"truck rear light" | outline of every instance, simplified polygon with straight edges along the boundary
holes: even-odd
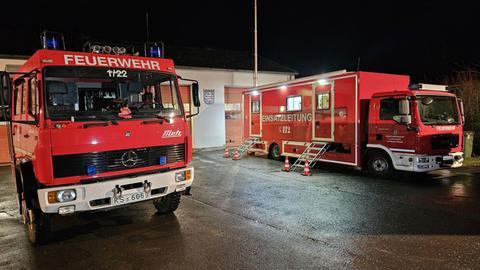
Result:
[[[51,203],[65,202],[74,201],[76,198],[76,190],[74,189],[68,189],[64,190],[54,191],[48,192],[48,202]]]

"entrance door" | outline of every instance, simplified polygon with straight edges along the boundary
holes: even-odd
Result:
[[[224,96],[225,100],[225,133],[226,143],[227,147],[239,146],[242,141],[244,133],[244,129],[242,113],[242,94],[245,89],[243,88],[230,88],[226,87]]]
[[[261,93],[256,94],[252,93],[249,95],[250,105],[250,136],[261,136],[262,134],[262,124],[261,120],[262,114],[261,97]]]
[[[318,84],[313,84],[313,92],[314,92],[312,105],[313,103],[314,105],[312,109],[313,120],[312,137],[314,140],[329,141],[333,141],[334,139],[334,81],[326,83]]]

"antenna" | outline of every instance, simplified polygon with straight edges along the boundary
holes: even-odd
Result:
[[[147,11],[145,17],[146,15],[146,41],[148,44],[149,40],[149,16]]]
[[[257,0],[254,0],[254,75],[253,77],[254,81],[254,85],[255,87],[258,86],[258,51],[257,32]]]
[[[356,70],[357,72],[361,70],[360,69],[361,57],[359,56],[357,60],[357,69]]]

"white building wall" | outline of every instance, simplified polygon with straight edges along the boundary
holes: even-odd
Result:
[[[199,92],[201,103],[200,114],[193,118],[193,144],[194,148],[200,148],[221,147],[225,145],[225,122],[224,99],[224,90],[226,86],[245,87],[253,87],[253,73],[246,71],[232,71],[216,69],[198,69],[177,67],[177,74],[184,78],[199,80],[200,92]],[[259,72],[259,77],[258,84],[261,85],[275,83],[290,80],[294,78],[292,74],[279,73]],[[211,105],[205,104],[203,98],[203,89],[215,89],[215,103]],[[179,82],[182,84],[185,82]]]

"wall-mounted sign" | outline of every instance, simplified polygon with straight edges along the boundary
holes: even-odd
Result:
[[[213,89],[204,89],[203,91],[203,95],[204,103],[208,105],[211,105],[215,103],[215,90]]]

